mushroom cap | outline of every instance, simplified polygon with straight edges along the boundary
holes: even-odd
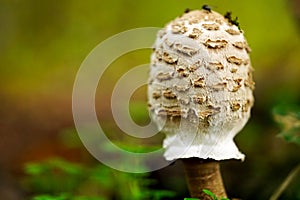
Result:
[[[184,14],[169,23],[158,33],[151,59],[148,88],[148,98],[150,114],[160,130],[166,134],[163,144],[166,160],[195,157],[206,159],[210,158],[215,160],[232,159],[244,159],[244,155],[240,153],[233,140],[234,136],[244,127],[250,116],[250,110],[253,105],[254,99],[253,95],[254,83],[252,77],[252,69],[249,55],[250,50],[242,31],[223,16],[213,11],[203,10],[196,10]]]

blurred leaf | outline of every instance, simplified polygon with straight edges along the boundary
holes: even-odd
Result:
[[[80,165],[81,164],[74,163],[64,160],[60,158],[52,158],[43,162],[35,163],[29,163],[25,165],[25,172],[28,176],[25,178],[24,183],[28,189],[29,188],[37,193],[57,194],[63,192],[71,193],[77,189],[77,188],[85,178],[87,169]]]
[[[212,192],[210,190],[204,189],[202,191],[209,196],[214,200],[218,200],[217,196]],[[231,200],[229,198],[221,197],[220,200]]]
[[[285,141],[295,143],[299,145],[300,145],[300,109],[298,106],[292,105],[281,105],[276,107],[273,111],[274,119],[281,127],[281,132],[277,135],[280,137],[284,139]]]
[[[50,195],[39,195],[32,198],[32,200],[105,200],[105,198],[100,197],[96,197],[80,196],[73,196],[66,194],[63,194],[59,195],[55,195],[57,196],[53,195],[54,196]]]
[[[214,200],[218,200],[218,199],[214,193],[209,190],[205,189],[202,190],[202,191],[209,196]]]
[[[171,191],[167,190],[152,190],[154,191],[149,191],[152,193],[153,197],[152,199],[155,200],[159,200],[163,198],[172,198],[173,196],[173,199],[176,195],[176,192]]]
[[[58,159],[55,159],[49,160],[48,164],[52,167],[60,170],[64,173],[72,175],[78,175],[82,174],[83,170],[83,167],[79,164],[69,162],[62,159],[56,158]]]
[[[145,190],[141,192],[140,200],[141,199],[147,199],[158,200],[166,198],[175,198],[176,196],[176,192],[167,190],[150,190],[145,188]]]
[[[81,165],[69,162],[59,158],[52,158],[48,160],[43,162],[35,163],[27,163],[25,166],[25,173],[29,174],[30,175],[40,175],[40,174],[48,172],[50,170],[60,170],[64,173],[69,174],[81,174],[83,169],[83,168]]]
[[[60,158],[54,158],[38,163],[29,163],[25,166],[25,170],[28,175],[27,180],[28,187],[32,196],[36,195],[33,200],[83,200],[99,200],[110,199],[104,195],[112,193],[117,199],[132,200],[149,199],[158,200],[166,197],[170,198],[175,197],[175,192],[164,190],[154,190],[150,188],[150,186],[156,184],[156,180],[148,178],[149,174],[145,173],[133,174],[115,171],[103,165],[96,165],[88,168],[82,165],[64,160]],[[96,187],[96,191],[92,189]]]
[[[76,196],[78,197],[73,197],[72,200],[106,200],[106,198],[98,197],[94,197],[80,196]]]
[[[69,199],[69,195],[63,194],[58,196],[46,195],[41,195],[33,197],[33,199],[31,200],[65,200]]]
[[[289,186],[295,177],[299,174],[300,170],[300,164],[298,164],[288,175],[286,178],[279,187],[270,198],[270,200],[277,200],[282,194]],[[300,194],[298,189],[295,191],[298,191],[298,195]]]
[[[114,181],[112,177],[112,173],[110,168],[107,167],[102,165],[99,165],[91,169],[89,176],[91,177],[89,178],[102,186],[102,187],[106,187],[109,188],[114,187]]]
[[[24,170],[26,174],[31,175],[39,175],[45,172],[46,170],[45,166],[38,163],[29,163],[25,165]]]
[[[195,198],[184,198],[184,200],[199,200],[201,199]]]
[[[75,128],[69,128],[62,130],[59,135],[58,135],[60,139],[63,143],[63,144],[69,148],[82,147],[83,144],[78,135]]]

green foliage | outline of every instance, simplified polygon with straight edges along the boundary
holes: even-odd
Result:
[[[48,195],[39,195],[32,198],[32,200],[105,200],[105,198],[98,197],[94,197],[78,196],[73,196],[65,194],[60,194],[62,195],[56,195],[58,196],[52,195],[54,196]]]
[[[184,198],[184,200],[200,200],[197,198]]]
[[[33,198],[33,200],[66,200],[68,198],[67,195],[62,194],[62,195],[57,196],[45,195],[40,195]]]
[[[27,189],[32,195],[32,200],[105,200],[113,198],[124,200],[130,199],[132,200],[149,199],[158,200],[167,197],[175,197],[175,192],[164,190],[158,190],[152,189],[149,187],[157,182],[155,180],[148,178],[148,174],[132,174],[119,172],[99,164],[92,166],[87,166],[74,163],[58,158],[53,158],[42,162],[26,164],[24,170],[27,176],[23,183]]]
[[[218,200],[218,199],[215,194],[210,191],[211,190],[203,189],[203,192],[209,196],[214,200]]]
[[[84,176],[86,169],[82,166],[78,164],[73,163],[57,158],[53,158],[40,163],[29,163],[25,165],[25,173],[31,177],[25,180],[25,184],[30,186],[33,190],[39,193],[44,193],[44,192],[52,194],[63,192],[70,192],[76,189],[84,178]]]
[[[176,193],[172,191],[164,190],[155,190],[151,191],[147,191],[145,192],[150,199],[155,200],[159,200],[165,198],[170,198],[175,197]]]
[[[283,191],[287,189],[287,188],[293,180],[294,179],[295,179],[300,172],[300,164],[297,165],[299,166],[297,166],[290,172],[286,178],[282,183],[280,186],[274,193],[271,197],[270,200],[276,200],[281,196],[282,196]],[[296,193],[297,197],[300,197],[300,193],[298,189],[297,188],[298,192]],[[296,199],[295,196],[294,198]]]
[[[298,106],[294,105],[282,105],[275,107],[273,111],[275,121],[279,124],[281,128],[281,132],[277,135],[280,137],[284,139],[285,141],[293,143],[300,145],[300,109]]]
[[[293,143],[300,145],[300,107],[296,105],[289,104],[287,105],[280,105],[274,108],[273,111],[274,120],[280,125],[281,129],[280,133],[277,135],[281,138],[288,142]],[[277,190],[273,194],[270,199],[273,200],[278,199],[288,187],[292,188],[291,187],[290,185],[294,178],[299,174],[300,170],[300,164],[298,164],[288,175]],[[296,196],[300,196],[300,192],[297,188]]]
[[[212,200],[230,200],[230,199],[222,197],[219,199],[217,197],[214,193],[207,189],[203,189],[202,191],[207,195],[211,197]],[[195,198],[184,198],[184,200],[199,200],[201,199]]]
[[[214,200],[218,200],[218,199],[214,193],[209,190],[205,189],[202,190],[202,191],[209,196]],[[227,198],[221,197],[220,200],[230,200]]]

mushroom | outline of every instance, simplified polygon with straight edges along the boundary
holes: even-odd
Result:
[[[252,77],[252,69],[249,55],[250,50],[243,33],[233,20],[209,9],[201,9],[187,12],[169,23],[158,33],[151,58],[148,89],[148,98],[150,109],[150,115],[157,125],[166,135],[163,144],[165,151],[164,155],[165,159],[170,161],[179,159],[183,161],[186,173],[189,189],[192,197],[204,199],[208,198],[202,190],[207,189],[216,194],[217,197],[226,197],[226,193],[223,185],[219,167],[219,160],[234,159],[244,160],[244,155],[238,149],[233,140],[235,136],[246,124],[250,116],[250,110],[254,102],[253,92],[254,84]]]

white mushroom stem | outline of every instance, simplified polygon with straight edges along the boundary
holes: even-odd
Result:
[[[158,34],[151,60],[148,89],[148,97],[151,116],[158,126],[166,135],[162,146],[166,149],[164,156],[168,160],[183,159],[189,176],[191,170],[195,173],[194,167],[189,165],[197,165],[194,158],[207,159],[218,161],[226,159],[236,159],[243,160],[245,156],[239,150],[233,140],[235,136],[246,124],[250,116],[250,110],[254,102],[253,92],[254,84],[252,77],[252,68],[249,55],[250,49],[242,31],[234,23],[230,17],[225,17],[207,8],[186,13],[167,24]],[[210,164],[204,166],[214,166],[214,170],[219,168],[209,162]],[[189,158],[193,159],[190,163]],[[207,162],[198,162],[203,164]]]

